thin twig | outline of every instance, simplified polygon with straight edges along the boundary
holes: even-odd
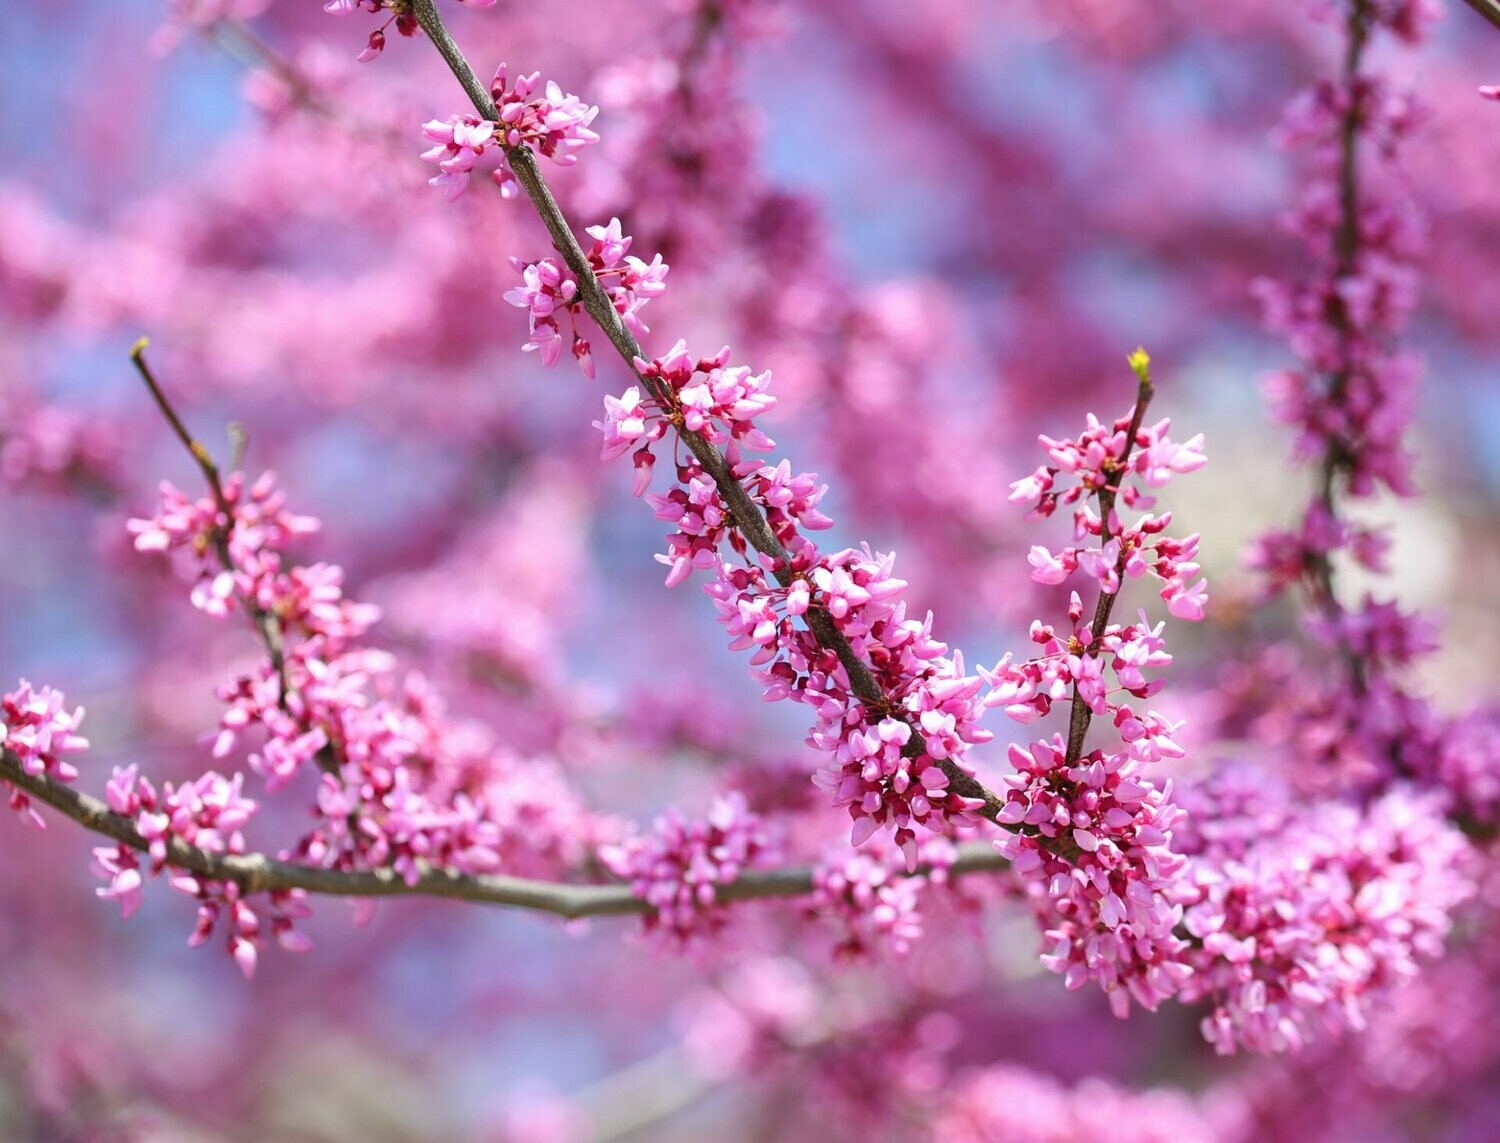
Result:
[[[1500,0],[1464,0],[1469,6],[1496,27],[1500,27]]]
[[[1355,273],[1359,252],[1359,201],[1358,160],[1361,101],[1350,97],[1339,127],[1338,224],[1335,234],[1335,281],[1341,282]],[[1356,452],[1354,443],[1341,437],[1328,440],[1319,474],[1316,499],[1331,520],[1338,520],[1338,478],[1349,466]],[[1355,0],[1346,23],[1348,40],[1343,69],[1343,83],[1352,97],[1368,41],[1372,16],[1368,0]],[[1311,579],[1313,602],[1333,622],[1343,611],[1336,596],[1333,561],[1329,551],[1308,552],[1307,570]],[[1342,298],[1337,295],[1330,316],[1340,338],[1346,364],[1328,379],[1327,399],[1334,404],[1342,399],[1349,383],[1348,352],[1354,333]],[[1366,663],[1341,637],[1338,649],[1345,662],[1355,694],[1364,695],[1368,686]]]
[[[1154,394],[1147,360],[1141,352],[1142,364],[1138,365],[1138,395],[1128,428],[1116,480],[1123,481],[1128,469],[1128,463],[1147,408]],[[1123,586],[1124,569],[1129,555],[1122,546],[1115,571],[1120,584],[1114,592],[1101,591],[1090,627],[1090,645],[1083,651],[1088,654],[1097,654],[1116,601]],[[1080,759],[1092,718],[1092,707],[1082,699],[1080,686],[1075,681],[1065,762],[1071,766]],[[1110,540],[1110,518],[1113,513],[1118,490],[1118,484],[1099,489],[1098,496],[1101,523],[1100,542],[1103,548]]]
[[[224,490],[219,468],[206,447],[192,435],[160,385],[144,357],[149,341],[142,336],[131,350],[131,360],[155,402],[175,434],[198,465],[211,492],[220,517],[212,531],[211,540],[220,563],[226,572],[233,574],[238,570],[229,542],[234,519],[234,508]],[[237,596],[251,618],[265,646],[278,683],[278,703],[285,710],[290,696],[282,627],[278,617],[266,609],[251,594],[236,591]],[[330,753],[320,752],[319,765],[328,772],[337,772],[337,763]]]
[[[567,919],[647,913],[652,907],[623,884],[586,885],[496,875],[470,875],[426,867],[411,884],[391,869],[352,872],[316,868],[274,859],[262,854],[229,855],[211,852],[173,838],[167,842],[166,863],[215,881],[238,883],[246,892],[300,890],[326,896],[443,898],[545,912]],[[141,852],[150,852],[151,843],[129,818],[112,812],[104,802],[47,776],[27,773],[16,754],[0,749],[0,778],[88,829]],[[718,899],[726,902],[806,896],[813,891],[813,870],[803,867],[745,871],[737,880],[717,888]],[[1002,870],[1007,864],[987,843],[966,843],[948,872],[953,876]]]
[[[215,20],[203,29],[205,37],[252,71],[264,68],[276,76],[287,88],[293,101],[322,115],[331,115],[331,109],[317,94],[308,79],[294,63],[282,55],[259,35],[251,26],[239,20],[226,17]]]

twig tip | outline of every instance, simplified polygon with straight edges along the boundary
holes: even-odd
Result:
[[[1150,381],[1150,367],[1151,359],[1144,347],[1139,347],[1129,355],[1127,360],[1131,368],[1143,385],[1148,385]]]

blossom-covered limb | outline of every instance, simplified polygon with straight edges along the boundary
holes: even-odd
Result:
[[[1290,105],[1280,131],[1282,140],[1311,152],[1306,183],[1287,224],[1309,255],[1307,270],[1295,278],[1255,282],[1268,327],[1286,337],[1298,362],[1268,378],[1267,391],[1276,418],[1295,432],[1295,455],[1315,467],[1314,488],[1299,525],[1263,536],[1249,554],[1271,592],[1297,587],[1307,603],[1306,628],[1337,659],[1338,669],[1307,680],[1293,709],[1294,734],[1313,749],[1298,778],[1305,786],[1377,792],[1394,782],[1414,780],[1445,791],[1456,811],[1476,821],[1493,819],[1498,809],[1483,774],[1495,740],[1479,721],[1460,728],[1415,690],[1411,666],[1438,646],[1434,620],[1368,594],[1363,600],[1340,599],[1338,566],[1346,560],[1374,573],[1385,573],[1389,537],[1355,518],[1349,505],[1384,490],[1408,499],[1417,495],[1408,435],[1415,416],[1421,363],[1402,340],[1419,298],[1418,262],[1427,230],[1398,159],[1429,114],[1418,97],[1365,66],[1377,37],[1416,43],[1435,14],[1431,6],[1342,0],[1327,10],[1339,16],[1345,46],[1340,73],[1310,87]]]
[[[569,919],[591,916],[640,915],[656,908],[623,884],[576,884],[494,874],[468,875],[425,867],[413,882],[389,868],[357,872],[309,867],[254,853],[234,854],[215,853],[173,838],[165,844],[168,864],[213,880],[238,884],[247,892],[298,890],[317,895],[370,898],[415,896],[460,900],[543,912]],[[142,853],[150,853],[152,843],[130,819],[112,811],[105,802],[68,786],[61,779],[30,773],[18,755],[8,749],[0,753],[0,779],[90,830]],[[814,869],[799,866],[749,870],[717,893],[721,901],[803,897],[815,893]],[[1000,871],[1007,864],[985,843],[961,845],[958,857],[948,869],[949,876]]]
[[[191,434],[155,377],[144,356],[149,340],[142,337],[131,350],[132,363],[171,428],[198,466],[211,493],[221,518],[210,531],[210,538],[225,575],[232,577],[237,568],[230,546],[228,527],[235,518],[234,509],[226,495],[220,470],[206,446]],[[279,702],[285,703],[287,696],[287,671],[280,620],[262,605],[253,595],[241,593],[241,601],[264,643],[279,686]]]
[[[1126,469],[1148,406],[1154,394],[1149,368],[1149,360],[1142,349],[1130,359],[1138,377],[1137,399],[1125,437],[1124,452],[1118,463],[1122,471]],[[1080,683],[1074,682],[1074,700],[1070,716],[1066,757],[1069,765],[1076,763],[1081,756],[1092,717],[1092,710],[1089,704],[1081,700]],[[1117,585],[1113,592],[1101,588],[1091,628],[1096,646],[1102,640],[1121,587]],[[1118,485],[1101,488],[1098,493],[1099,512],[1102,530],[1100,535],[1101,547],[1107,549],[1110,539],[1110,522],[1118,492]],[[1122,549],[1117,562],[1116,583],[1120,585],[1128,554]]]
[[[1013,484],[1010,500],[1039,520],[1071,505],[1075,542],[1057,557],[1041,546],[1032,551],[1033,579],[1059,586],[1076,572],[1098,581],[1099,599],[1087,624],[1080,594],[1072,591],[1067,614],[1073,631],[1064,638],[1049,623],[1033,622],[1031,639],[1042,648],[1039,657],[1018,664],[1008,655],[984,676],[994,688],[986,701],[1020,723],[1033,723],[1071,694],[1069,733],[1009,749],[1015,772],[1005,779],[1010,792],[1000,819],[1015,831],[995,845],[1013,863],[1049,944],[1042,962],[1075,989],[1092,980],[1104,989],[1117,1016],[1127,1015],[1132,999],[1150,1010],[1180,991],[1193,972],[1182,956],[1187,947],[1176,931],[1183,911],[1176,898],[1185,863],[1171,842],[1182,812],[1172,803],[1171,781],[1159,783],[1147,773],[1151,764],[1186,753],[1176,740],[1181,725],[1115,697],[1146,699],[1159,691],[1161,679],[1147,679],[1142,671],[1171,664],[1160,625],[1108,623],[1125,579],[1156,575],[1174,618],[1201,619],[1207,590],[1195,561],[1197,536],[1177,540],[1165,534],[1172,516],[1146,514],[1126,527],[1118,517],[1116,503],[1140,509],[1155,504],[1150,490],[1205,464],[1201,435],[1182,443],[1169,438],[1170,421],[1144,426],[1144,410],[1152,395],[1148,356],[1140,349],[1129,360],[1138,382],[1137,402],[1126,416],[1107,424],[1090,415],[1086,430],[1075,438],[1040,438],[1051,462]],[[1122,740],[1116,748],[1083,751],[1085,738],[1093,715],[1108,716]]]
[[[665,409],[675,407],[673,389],[664,379],[635,364],[648,359],[612,301],[541,174],[535,155],[525,144],[505,148],[511,171],[533,204],[577,283],[586,310],[603,331],[640,384]],[[717,489],[741,534],[757,551],[774,562],[773,574],[783,588],[794,582],[791,557],[723,454],[703,433],[678,428],[678,435]],[[447,29],[432,0],[412,0],[416,19],[458,80],[480,116],[497,123],[500,115],[490,92],[475,73]],[[888,701],[868,663],[861,659],[825,609],[809,609],[803,618],[821,646],[836,655],[856,696],[870,706],[881,707]],[[996,823],[1005,801],[950,758],[937,761],[952,793],[978,803],[975,812]],[[908,758],[922,754],[922,736],[914,733],[902,749]]]

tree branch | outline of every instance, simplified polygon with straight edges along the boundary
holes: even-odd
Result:
[[[173,838],[167,842],[167,863],[211,880],[238,883],[247,893],[296,889],[325,896],[362,897],[422,897],[458,900],[550,913],[566,919],[649,913],[652,907],[623,884],[572,884],[494,874],[468,875],[429,867],[410,885],[391,869],[354,872],[323,869],[273,859],[263,854],[231,855],[211,852]],[[149,853],[151,844],[130,819],[111,811],[104,802],[47,776],[27,773],[15,753],[0,749],[0,778],[88,829],[141,852]],[[736,881],[717,887],[717,898],[723,902],[800,897],[813,892],[812,870],[805,867],[745,871]],[[949,869],[952,875],[1003,870],[1007,864],[986,842],[961,845],[958,861]]]
[[[1359,151],[1360,101],[1352,98],[1369,38],[1371,15],[1369,0],[1355,0],[1344,28],[1348,37],[1341,80],[1351,98],[1340,123],[1338,169],[1338,223],[1335,235],[1335,280],[1341,282],[1356,272],[1360,249],[1359,218]],[[1320,466],[1316,499],[1331,520],[1339,520],[1338,478],[1349,469],[1358,444],[1343,436],[1329,440]],[[1329,551],[1310,553],[1308,571],[1312,581],[1313,603],[1333,622],[1343,613],[1335,589],[1335,571]],[[1342,301],[1332,308],[1331,319],[1343,343],[1345,366],[1327,380],[1329,402],[1340,402],[1349,383],[1348,347],[1355,334]],[[1345,661],[1355,693],[1362,696],[1369,687],[1365,662],[1340,636],[1338,650]]]
[[[1500,27],[1500,0],[1464,0],[1469,6],[1496,27]]]
[[[637,380],[664,409],[674,407],[673,393],[665,380],[643,376],[633,362],[644,354],[598,281],[570,225],[543,178],[534,153],[525,144],[505,149],[511,170],[530,199],[562,257],[577,280],[585,307]],[[790,557],[774,534],[767,520],[734,475],[722,453],[701,434],[676,426],[678,436],[714,481],[739,531],[756,550],[776,562],[773,573],[782,587],[791,585]],[[465,58],[431,0],[412,0],[412,12],[481,116],[498,123],[498,113],[489,92]],[[881,708],[887,698],[870,668],[856,653],[827,613],[813,606],[804,619],[820,645],[837,657],[849,680],[851,690],[866,706]],[[947,758],[938,762],[955,793],[982,801],[980,814],[1007,829],[997,818],[1005,801]],[[920,731],[913,734],[902,752],[911,758],[925,751]]]
[[[1154,394],[1149,371],[1149,361],[1145,359],[1144,351],[1140,351],[1142,364],[1136,365],[1133,357],[1132,366],[1138,369],[1138,395],[1127,431],[1123,454],[1120,458],[1117,484],[1124,479],[1146,409]],[[1121,586],[1113,593],[1101,591],[1090,627],[1090,646],[1083,651],[1088,654],[1096,654],[1111,616],[1113,608],[1124,583],[1124,571],[1129,555],[1122,547],[1117,561],[1116,572]],[[1092,709],[1082,697],[1080,687],[1075,683],[1073,696],[1066,756],[1067,765],[1073,765],[1081,758],[1092,716]],[[1100,542],[1102,547],[1107,545],[1111,537],[1109,519],[1113,512],[1117,494],[1116,488],[1106,487],[1098,491],[1101,527]]]
[[[142,336],[131,350],[131,361],[172,430],[200,468],[222,519],[217,522],[211,537],[218,558],[225,571],[234,574],[238,569],[229,545],[229,538],[234,522],[234,509],[224,492],[220,470],[205,445],[191,434],[156,379],[144,356],[149,341]],[[278,702],[285,709],[289,695],[281,621],[251,596],[237,591],[241,601],[266,646],[270,661],[278,681]]]

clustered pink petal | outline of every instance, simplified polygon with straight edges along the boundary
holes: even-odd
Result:
[[[1177,1090],[1132,1091],[1093,1077],[1068,1088],[1049,1075],[1014,1064],[1002,1064],[959,1075],[949,1089],[929,1136],[936,1143],[1094,1143],[1105,1138],[1114,1143],[1212,1143],[1224,1136],[1190,1098]]]
[[[592,846],[596,825],[547,759],[519,759],[497,749],[486,734],[452,721],[421,675],[397,676],[394,656],[362,642],[380,612],[343,595],[343,571],[332,564],[286,565],[284,548],[316,530],[316,521],[289,514],[269,474],[248,488],[236,473],[223,484],[227,512],[211,498],[193,502],[164,484],[162,508],[153,519],[131,521],[137,549],[186,552],[199,576],[193,602],[216,615],[239,603],[260,620],[275,619],[279,656],[227,681],[216,692],[225,705],[213,743],[214,757],[223,758],[250,741],[249,766],[272,794],[288,786],[311,765],[320,771],[313,809],[315,824],[283,856],[317,866],[343,870],[391,869],[412,883],[429,867],[479,875],[505,868],[528,874],[558,875]],[[120,892],[127,896],[134,860],[125,852],[112,860],[125,880]],[[236,944],[242,968],[252,954]]]
[[[719,890],[737,880],[742,871],[761,865],[775,854],[761,817],[749,809],[744,796],[734,791],[715,800],[704,819],[686,819],[674,807],[658,817],[651,832],[600,847],[599,858],[610,872],[630,882],[633,892],[654,907],[642,922],[646,935],[675,950],[697,947],[723,930],[730,912],[718,898]]]
[[[513,258],[510,263],[523,278],[523,284],[506,292],[503,300],[529,312],[530,338],[522,350],[537,350],[544,364],[550,366],[560,358],[563,342],[560,315],[567,316],[571,338],[571,349],[586,377],[594,377],[590,344],[578,330],[578,319],[583,306],[576,277],[554,258],[528,263]],[[665,279],[669,269],[659,254],[649,263],[627,253],[633,239],[622,234],[618,218],[603,226],[593,226],[586,231],[595,241],[586,253],[591,269],[627,328],[638,335],[650,332],[640,317],[641,308],[665,291]]]
[[[642,377],[662,384],[671,403],[663,409],[647,403],[634,386],[620,399],[606,398],[606,419],[600,423],[606,459],[634,450],[637,495],[648,487],[654,463],[651,446],[673,425],[723,447],[728,465],[790,558],[740,566],[724,562],[723,543],[743,558],[749,550],[715,481],[692,456],[678,464],[675,488],[646,498],[659,519],[676,527],[659,559],[668,569],[667,586],[675,586],[700,569],[712,576],[705,587],[735,650],[752,650],[752,673],[764,686],[766,700],[791,699],[814,706],[818,720],[808,741],[833,759],[815,778],[853,818],[852,843],[861,844],[879,829],[895,830],[896,843],[915,867],[917,825],[936,831],[977,824],[980,800],[953,793],[943,762],[967,770],[965,751],[991,736],[978,726],[980,679],[964,674],[962,658],[931,637],[931,619],[910,619],[900,597],[908,585],[893,575],[893,557],[861,548],[823,554],[805,533],[833,525],[817,506],[827,489],[811,473],[793,474],[788,461],[763,466],[743,454],[775,448],[753,420],[776,405],[769,392],[770,374],[729,366],[728,346],[711,358],[695,358],[680,340],[664,357],[634,362]],[[855,695],[843,666],[798,619],[815,607],[826,613],[860,658],[870,663],[886,704],[875,710]]]
[[[1031,723],[1049,714],[1057,701],[1068,701],[1075,691],[1094,715],[1112,717],[1141,761],[1155,761],[1162,757],[1181,757],[1181,751],[1171,737],[1177,727],[1151,712],[1138,716],[1130,705],[1110,699],[1121,692],[1144,700],[1160,692],[1162,680],[1147,678],[1143,671],[1168,667],[1173,661],[1163,638],[1164,623],[1151,624],[1142,611],[1136,624],[1108,624],[1096,639],[1090,623],[1083,623],[1083,602],[1075,591],[1069,605],[1070,634],[1064,639],[1052,626],[1033,620],[1030,638],[1042,651],[1037,657],[1017,663],[1009,653],[991,670],[979,670],[990,689],[984,700],[985,706],[1000,706],[1015,722]],[[1106,672],[1115,676],[1112,688]]]
[[[1180,541],[1165,535],[1172,517],[1147,515],[1123,528],[1115,506],[1150,507],[1155,503],[1139,486],[1158,487],[1205,464],[1201,435],[1181,445],[1167,437],[1168,422],[1141,425],[1140,409],[1107,427],[1092,416],[1078,439],[1040,438],[1053,463],[1012,484],[1011,502],[1029,507],[1034,518],[1049,518],[1060,504],[1073,506],[1075,536],[1085,543],[1056,555],[1037,545],[1029,556],[1035,581],[1060,585],[1079,569],[1097,583],[1098,604],[1087,623],[1081,595],[1070,593],[1067,636],[1036,620],[1030,633],[1041,654],[1020,663],[1008,655],[982,676],[990,689],[983,701],[1024,725],[1038,721],[1062,701],[1070,711],[1070,735],[1009,748],[1013,771],[998,822],[1013,832],[995,844],[1019,876],[1046,936],[1043,963],[1076,989],[1093,980],[1104,989],[1117,1016],[1127,1016],[1132,997],[1149,1011],[1180,991],[1193,972],[1183,958],[1185,944],[1176,930],[1183,913],[1174,896],[1185,862],[1172,848],[1172,831],[1182,816],[1171,800],[1171,784],[1156,785],[1146,768],[1160,760],[1182,758],[1179,723],[1121,700],[1122,695],[1145,701],[1159,691],[1162,681],[1146,675],[1171,664],[1160,624],[1107,622],[1124,581],[1152,572],[1168,584],[1161,592],[1173,617],[1202,619],[1206,585],[1198,578],[1197,535]],[[1090,717],[1109,718],[1121,741],[1121,748],[1084,753],[1083,739]],[[1142,350],[1130,359],[1148,399],[1149,360]]]
[[[949,838],[929,834],[919,843],[919,858],[928,871],[917,875],[907,872],[907,855],[889,843],[872,843],[853,853],[845,847],[834,848],[813,870],[814,891],[808,909],[810,917],[834,920],[843,934],[832,950],[836,961],[870,960],[884,950],[901,957],[923,933],[920,897],[930,883],[941,879],[956,857],[956,850]]]
[[[1164,535],[1173,520],[1170,512],[1157,517],[1148,513],[1124,529],[1112,510],[1110,519],[1102,519],[1093,501],[1103,492],[1129,508],[1151,508],[1156,498],[1142,489],[1163,487],[1176,475],[1194,472],[1206,462],[1201,434],[1181,443],[1169,438],[1170,420],[1140,426],[1131,439],[1134,410],[1107,427],[1090,414],[1087,427],[1080,437],[1057,440],[1043,435],[1040,442],[1052,461],[1011,484],[1010,502],[1028,508],[1032,519],[1050,518],[1060,505],[1073,507],[1075,543],[1055,554],[1042,545],[1033,546],[1029,557],[1034,581],[1051,585],[1062,584],[1080,569],[1110,595],[1120,591],[1121,577],[1135,579],[1149,573],[1164,582],[1160,593],[1174,617],[1194,621],[1203,619],[1207,585],[1199,576],[1197,533],[1179,541]]]
[[[1330,559],[1335,552],[1349,552],[1362,567],[1376,573],[1385,572],[1389,538],[1384,530],[1362,526],[1339,518],[1320,499],[1310,502],[1296,530],[1273,530],[1257,538],[1246,552],[1246,565],[1264,575],[1269,595],[1305,582],[1310,568]]]
[[[1295,799],[1264,772],[1231,767],[1184,797],[1196,826],[1183,836],[1181,847],[1188,855],[1183,924],[1193,946],[1186,959],[1194,970],[1184,987],[1184,1000],[1207,1000],[1214,1006],[1202,1023],[1203,1033],[1219,1052],[1294,1050],[1320,1031],[1361,1030],[1379,995],[1412,980],[1420,959],[1440,956],[1453,911],[1475,892],[1466,868],[1473,850],[1462,834],[1443,817],[1440,798],[1398,787],[1364,808],[1347,802]]]
[[[86,751],[89,741],[77,733],[85,713],[81,706],[70,712],[64,709],[64,695],[49,687],[35,688],[23,678],[15,690],[0,696],[0,749],[12,755],[26,774],[70,783],[76,779],[79,771],[65,758]],[[45,829],[45,822],[34,808],[25,792],[0,781],[0,788],[9,789],[9,804],[24,820]]]
[[[1346,123],[1352,123],[1372,161],[1388,166],[1426,115],[1411,97],[1377,77],[1357,73],[1347,80],[1321,82],[1290,107],[1281,134],[1287,144],[1305,144],[1314,152],[1314,172],[1288,225],[1317,260],[1310,274],[1300,280],[1259,279],[1254,286],[1270,330],[1284,335],[1302,364],[1271,376],[1265,388],[1275,417],[1297,431],[1295,452],[1300,459],[1321,458],[1333,451],[1340,457],[1351,496],[1370,496],[1385,487],[1399,495],[1412,495],[1411,456],[1403,440],[1413,416],[1420,362],[1394,345],[1394,337],[1404,329],[1417,300],[1415,261],[1425,237],[1421,220],[1407,199],[1373,191],[1375,180],[1366,180],[1354,209],[1352,238],[1341,231],[1346,205],[1341,200],[1341,144]]]
[[[1280,132],[1282,140],[1310,151],[1309,179],[1288,225],[1310,254],[1312,268],[1300,278],[1255,282],[1268,327],[1286,337],[1299,365],[1270,377],[1267,388],[1274,412],[1296,433],[1295,455],[1320,467],[1300,524],[1262,537],[1248,552],[1249,565],[1263,573],[1268,594],[1300,587],[1309,602],[1307,627],[1333,654],[1289,680],[1287,700],[1264,722],[1297,752],[1296,780],[1303,789],[1322,791],[1340,786],[1368,797],[1395,782],[1415,780],[1444,792],[1455,811],[1493,822],[1497,809],[1487,772],[1500,748],[1491,719],[1472,719],[1459,728],[1408,686],[1412,663],[1437,648],[1434,622],[1367,594],[1353,607],[1333,591],[1335,561],[1346,557],[1374,573],[1386,572],[1387,535],[1339,515],[1341,498],[1368,498],[1382,492],[1415,496],[1406,435],[1413,421],[1421,363],[1399,344],[1418,299],[1417,261],[1424,243],[1424,224],[1402,181],[1399,157],[1427,114],[1412,96],[1362,68],[1364,44],[1380,28],[1410,43],[1419,39],[1434,13],[1430,4],[1393,0],[1359,7],[1328,5],[1355,38],[1344,73],[1314,86],[1290,106]]]
[[[598,141],[599,136],[589,128],[599,109],[582,103],[576,96],[563,93],[557,84],[549,81],[538,95],[540,72],[520,77],[510,87],[506,67],[502,63],[495,75],[490,92],[498,110],[499,122],[492,122],[471,113],[425,123],[422,135],[433,145],[421,158],[438,166],[440,173],[428,181],[443,190],[449,202],[464,194],[477,161],[491,150],[499,155],[499,164],[491,173],[506,198],[514,197],[520,190],[505,153],[520,146],[529,146],[562,167],[577,162],[579,149]]]
[[[1067,986],[1076,990],[1092,979],[1104,989],[1117,1016],[1127,1015],[1131,997],[1149,1011],[1178,992],[1192,972],[1180,957],[1186,945],[1174,932],[1183,912],[1171,897],[1185,863],[1171,848],[1172,829],[1182,814],[1171,802],[1171,783],[1159,790],[1143,777],[1142,764],[1126,754],[1095,751],[1069,766],[1061,738],[1009,750],[1016,773],[1006,779],[1010,790],[999,821],[1023,831],[1007,835],[996,846],[1022,878],[1044,928],[1048,949],[1042,960],[1050,970],[1064,974]]]
[[[93,870],[110,882],[96,891],[99,898],[118,901],[123,916],[129,918],[142,904],[144,877],[167,873],[171,887],[198,900],[198,922],[188,941],[194,947],[206,944],[222,919],[226,919],[225,950],[247,978],[253,975],[261,949],[271,937],[287,951],[306,951],[312,944],[295,926],[296,921],[311,914],[300,889],[246,895],[237,883],[212,881],[171,864],[171,846],[175,841],[217,854],[243,854],[247,848],[241,831],[257,810],[257,804],[243,795],[243,775],[236,774],[232,779],[211,771],[179,787],[167,782],[160,792],[133,767],[116,769],[105,790],[110,810],[130,820],[151,845],[144,869],[138,852],[124,844],[95,848]]]
[[[6,408],[0,415],[0,483],[17,486],[23,482],[64,484],[77,479],[96,487],[117,487],[124,441],[120,428],[99,415],[86,416],[66,406],[45,402],[14,386],[6,391]]]
[[[236,473],[223,483],[224,506],[209,495],[193,500],[165,480],[160,486],[161,504],[155,517],[129,519],[127,526],[137,551],[187,552],[195,580],[191,596],[193,605],[217,617],[226,617],[236,604],[275,596],[293,589],[283,584],[280,555],[290,544],[319,530],[318,520],[286,512],[284,494],[277,489],[274,474],[267,472],[247,487],[244,475]],[[372,623],[379,613],[367,608],[355,610],[335,621],[356,630]],[[220,544],[234,566],[234,570],[223,567]],[[302,610],[310,610],[312,599],[303,599]]]

